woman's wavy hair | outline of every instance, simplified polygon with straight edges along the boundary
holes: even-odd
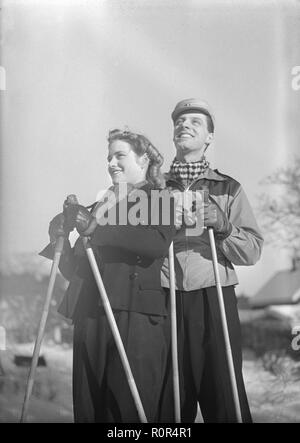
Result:
[[[153,145],[146,137],[140,134],[134,133],[128,130],[115,129],[110,131],[109,130],[108,140],[109,144],[116,140],[121,140],[129,143],[133,151],[140,157],[145,154],[146,154],[149,159],[149,164],[146,175],[146,180],[150,183],[156,188],[160,189],[165,187],[165,181],[160,169],[163,163],[164,159],[157,149]]]

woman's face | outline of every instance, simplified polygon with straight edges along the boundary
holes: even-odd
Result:
[[[147,164],[143,158],[144,157],[138,157],[136,153],[132,149],[130,144],[125,141],[121,140],[115,140],[110,143],[108,150],[108,170],[114,184],[117,184],[122,182],[125,183],[135,184],[142,181],[146,180]]]

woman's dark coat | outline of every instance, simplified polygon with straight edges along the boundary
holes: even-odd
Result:
[[[149,208],[148,212],[149,216],[145,225],[140,224],[136,226],[126,225],[122,226],[98,225],[90,240],[112,308],[116,310],[124,310],[154,315],[167,315],[165,295],[161,288],[161,279],[160,272],[164,257],[168,254],[168,250],[175,232],[173,221],[173,199],[170,200],[170,210],[161,207],[161,203],[151,208],[151,193],[153,189],[149,183],[139,188],[147,193]],[[60,269],[62,273],[70,282],[58,312],[69,318],[75,320],[77,316],[92,315],[99,304],[101,305],[99,294],[81,239],[79,239],[72,250],[68,242],[66,246],[66,252],[61,256]],[[52,259],[53,253],[53,247],[50,243],[40,254]],[[151,225],[154,211],[159,211],[159,225]],[[162,211],[171,215],[169,224],[163,225]],[[128,212],[135,203],[128,203]],[[169,193],[166,189],[160,193]],[[117,214],[119,205],[117,204]]]

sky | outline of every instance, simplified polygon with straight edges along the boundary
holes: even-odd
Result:
[[[75,193],[81,203],[87,205],[93,202],[98,192],[111,184],[106,169],[107,135],[110,129],[128,127],[147,136],[165,157],[164,170],[168,170],[175,153],[172,138],[171,112],[179,100],[196,96],[207,100],[214,110],[216,121],[216,136],[208,154],[211,166],[233,177],[242,184],[255,211],[263,189],[261,181],[279,167],[291,162],[299,147],[300,91],[292,90],[292,68],[300,64],[300,2],[296,0],[274,1],[138,0],[59,0],[3,0],[1,7],[0,66],[5,69],[6,85],[0,90],[1,168],[1,261],[17,252],[37,252],[47,243],[47,232],[50,219],[61,210],[66,194]],[[253,267],[237,269],[240,282],[238,292],[255,293],[276,270],[288,267],[289,261],[284,251],[267,246],[259,263]]]

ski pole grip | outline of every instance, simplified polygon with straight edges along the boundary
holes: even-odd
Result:
[[[64,242],[64,238],[65,237],[61,236],[57,238],[55,245],[55,253],[61,253],[63,252]]]
[[[66,214],[66,209],[71,205],[79,204],[78,200],[75,194],[69,194],[63,204],[63,213],[65,217],[64,227],[65,229],[66,230],[70,232],[73,231],[75,226],[70,226],[67,219]]]
[[[66,201],[66,205],[75,204],[79,204],[77,197],[75,194],[70,194],[69,196],[68,194]]]

